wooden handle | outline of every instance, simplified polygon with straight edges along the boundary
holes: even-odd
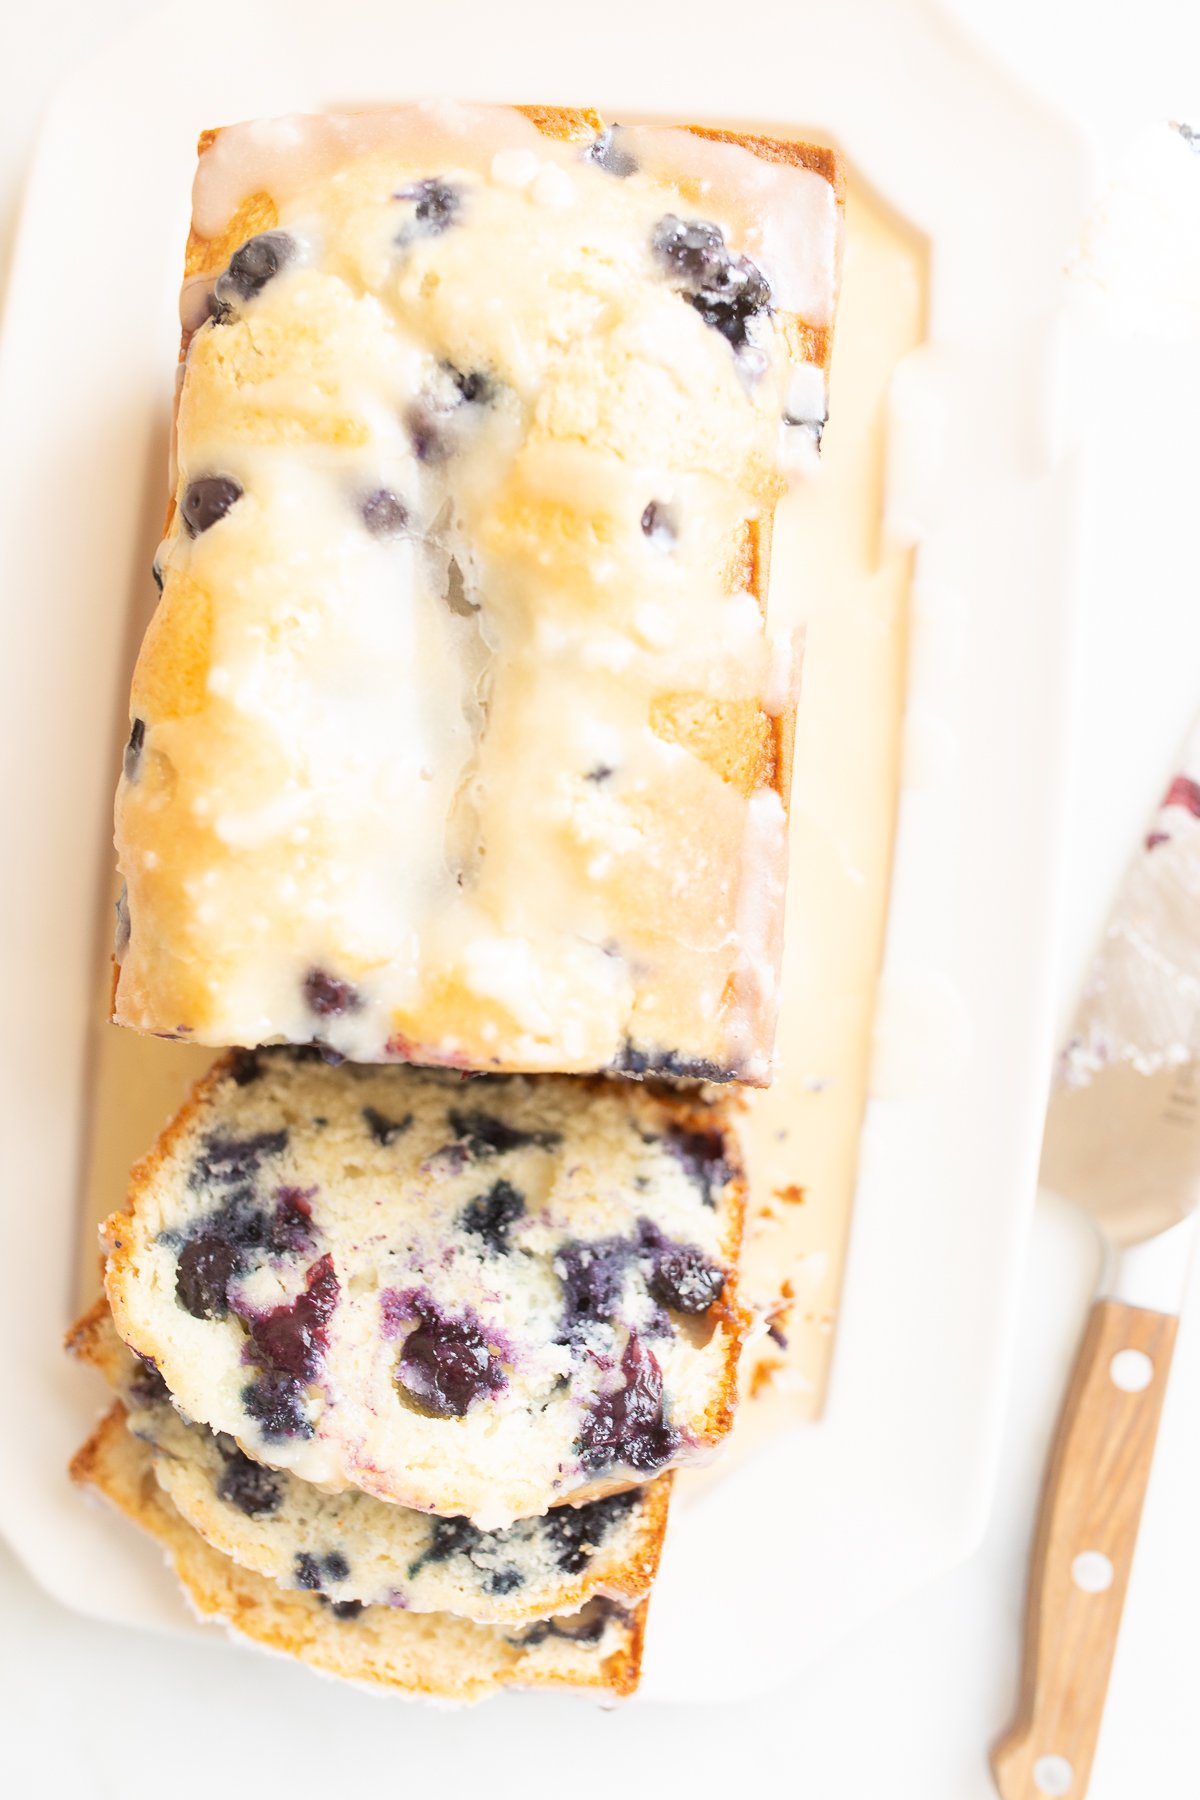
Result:
[[[1046,1476],[1030,1570],[1020,1695],[1015,1721],[991,1751],[991,1768],[1002,1800],[1084,1799],[1089,1780],[1178,1324],[1176,1317],[1104,1299],[1093,1306],[1061,1415]]]

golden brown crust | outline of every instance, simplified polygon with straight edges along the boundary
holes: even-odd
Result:
[[[95,1489],[163,1547],[199,1616],[219,1620],[258,1645],[296,1658],[325,1673],[411,1695],[470,1702],[505,1687],[559,1687],[618,1698],[630,1694],[637,1685],[644,1632],[646,1602],[631,1615],[619,1646],[602,1660],[560,1636],[533,1647],[507,1636],[503,1628],[477,1625],[444,1615],[414,1614],[391,1608],[369,1607],[351,1621],[339,1621],[315,1595],[280,1588],[265,1578],[241,1569],[208,1546],[182,1519],[154,1481],[149,1450],[127,1431],[124,1408],[118,1402],[71,1461],[69,1474],[77,1484]]]

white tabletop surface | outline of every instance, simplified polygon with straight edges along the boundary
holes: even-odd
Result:
[[[214,1643],[148,1637],[82,1621],[48,1600],[0,1545],[0,1770],[14,1795],[209,1800],[225,1791],[301,1800],[342,1790],[430,1794],[432,1783],[499,1796],[651,1794],[662,1784],[686,1783],[689,1794],[773,1792],[834,1800],[982,1800],[992,1793],[984,1751],[1012,1707],[1028,1536],[1046,1447],[1078,1329],[1097,1274],[1097,1251],[1084,1223],[1043,1195],[1032,1234],[1002,1478],[987,1536],[972,1559],[877,1620],[794,1691],[722,1710],[637,1707],[609,1717],[569,1702],[538,1706],[536,1738],[520,1701],[447,1715],[351,1693]],[[1124,854],[1200,698],[1200,656],[1178,654],[1182,627],[1196,646],[1196,557],[1178,568],[1147,562],[1146,545],[1181,540],[1177,516],[1196,507],[1194,424],[1170,418],[1172,378],[1162,358],[1116,391],[1110,456],[1095,459],[1089,506],[1095,529],[1085,566],[1062,971],[1064,1009]],[[1200,1276],[1194,1270],[1091,1791],[1093,1800],[1189,1800],[1200,1788]],[[965,27],[1090,133],[1106,167],[1117,171],[1137,135],[1164,118],[1200,119],[1200,12],[1191,0],[1055,0],[946,0]],[[41,0],[0,9],[0,278],[7,264],[23,176],[42,107],[66,64],[150,8],[151,0]],[[1120,400],[1161,411],[1181,446],[1174,474],[1158,460],[1152,480],[1122,455]],[[234,31],[237,8],[197,9],[197,29]],[[787,1519],[778,1519],[781,1557],[787,1554]]]

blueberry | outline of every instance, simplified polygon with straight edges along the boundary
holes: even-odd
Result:
[[[416,235],[438,235],[455,223],[460,210],[462,198],[461,190],[442,180],[432,177],[397,192],[394,198],[415,201]]]
[[[372,1106],[367,1106],[362,1109],[362,1115],[375,1142],[383,1147],[387,1147],[410,1128],[413,1122],[413,1116],[411,1112],[396,1121],[390,1121]]]
[[[615,771],[611,765],[599,764],[585,774],[584,779],[598,786],[609,780]]]
[[[725,1156],[725,1138],[719,1130],[690,1130],[671,1125],[663,1141],[666,1147],[682,1165],[687,1175],[699,1188],[705,1205],[714,1207],[719,1193],[731,1178],[733,1171]]]
[[[156,557],[151,566],[151,573],[157,589],[160,595],[163,591],[164,585],[164,578],[162,570]]]
[[[397,1382],[402,1391],[424,1411],[437,1417],[461,1417],[482,1400],[493,1398],[508,1385],[499,1357],[471,1315],[458,1319],[449,1318],[429,1303],[419,1304],[419,1322],[404,1339],[397,1367]]]
[[[639,1248],[633,1241],[619,1236],[604,1239],[571,1241],[562,1245],[554,1259],[554,1267],[563,1285],[564,1301],[561,1342],[581,1342],[595,1325],[612,1323],[621,1299],[627,1271]]]
[[[357,1010],[362,1006],[362,999],[355,987],[319,968],[312,968],[304,980],[304,996],[309,1009],[320,1017],[333,1017]]]
[[[429,1543],[422,1555],[409,1569],[410,1577],[414,1576],[428,1563],[442,1563],[459,1554],[468,1554],[484,1542],[484,1534],[463,1516],[433,1517]]]
[[[334,1582],[342,1582],[349,1578],[350,1572],[349,1562],[341,1552],[336,1550],[327,1553],[323,1561],[324,1576],[327,1581]]]
[[[577,1574],[585,1567],[594,1551],[621,1520],[626,1517],[640,1497],[637,1490],[607,1496],[578,1507],[567,1505],[554,1508],[543,1518],[542,1528],[556,1562],[566,1573]]]
[[[209,476],[195,479],[186,488],[181,505],[184,524],[189,536],[197,537],[223,519],[244,493],[242,487],[231,478],[223,476]]]
[[[661,219],[653,232],[652,247],[657,260],[708,325],[719,331],[737,349],[747,345],[749,321],[769,308],[772,293],[766,277],[749,258],[732,253],[725,244],[721,228],[704,220],[685,221],[670,213]]]
[[[372,536],[388,537],[400,534],[408,523],[408,508],[391,490],[379,489],[369,494],[361,504],[361,516],[368,531]]]
[[[457,1139],[465,1143],[472,1157],[479,1159],[525,1147],[536,1147],[548,1150],[555,1148],[561,1143],[561,1134],[551,1130],[527,1130],[516,1127],[480,1109],[450,1109],[447,1116],[450,1127]]]
[[[582,1468],[593,1471],[624,1465],[646,1475],[667,1465],[680,1448],[680,1435],[666,1422],[661,1368],[652,1352],[631,1332],[621,1362],[623,1385],[613,1392],[598,1396],[584,1419],[577,1444]]]
[[[722,1066],[710,1060],[682,1058],[675,1050],[662,1051],[642,1050],[627,1039],[621,1050],[610,1066],[613,1072],[639,1077],[650,1076],[661,1076],[676,1080],[721,1083],[727,1083],[737,1078],[737,1069]]]
[[[524,1584],[524,1578],[519,1569],[511,1565],[487,1570],[482,1583],[485,1593],[494,1596],[502,1596],[510,1593]]]
[[[307,1552],[299,1552],[295,1559],[295,1577],[297,1586],[308,1591],[319,1591],[322,1585],[321,1568],[318,1558]]]
[[[412,403],[405,415],[405,421],[415,456],[421,463],[436,464],[446,460],[452,454],[452,446],[443,428],[446,416],[427,398]]]
[[[286,232],[269,231],[248,239],[233,255],[226,270],[218,278],[213,289],[216,302],[215,316],[224,316],[236,301],[246,301],[257,295],[295,256],[296,243]]]
[[[490,379],[484,372],[477,370],[464,372],[448,361],[441,365],[452,380],[463,402],[470,404],[484,404],[492,397],[492,385]]]
[[[248,1415],[259,1424],[264,1438],[269,1442],[295,1437],[310,1438],[314,1429],[305,1412],[303,1384],[294,1377],[275,1370],[267,1370],[241,1390],[240,1399]]]
[[[577,1643],[596,1643],[602,1638],[606,1623],[614,1616],[624,1618],[629,1616],[619,1607],[602,1596],[590,1601],[579,1613],[567,1618],[540,1621],[531,1626],[514,1641],[525,1647],[532,1647],[540,1644],[550,1637],[556,1637]]]
[[[199,1319],[224,1319],[228,1313],[227,1286],[243,1265],[240,1250],[224,1236],[209,1231],[194,1238],[183,1246],[178,1257],[175,1288],[177,1300],[192,1317]]]
[[[263,1071],[261,1060],[254,1050],[236,1049],[230,1053],[229,1074],[238,1087],[246,1087],[261,1077]]]
[[[458,1224],[463,1231],[479,1238],[494,1254],[506,1254],[510,1248],[508,1237],[509,1227],[525,1213],[524,1196],[511,1184],[503,1179],[498,1181],[485,1193],[470,1200],[459,1215]]]
[[[316,1187],[305,1190],[284,1186],[278,1190],[275,1211],[270,1221],[268,1242],[271,1250],[280,1255],[303,1253],[312,1249],[315,1237],[312,1216],[311,1200],[317,1191]]]
[[[138,1406],[147,1406],[171,1401],[170,1391],[153,1358],[137,1353],[138,1365],[129,1378],[127,1384],[129,1394]]]
[[[584,159],[594,163],[610,175],[623,179],[635,173],[639,166],[635,158],[623,143],[624,135],[620,126],[610,126],[599,132],[583,153]]]
[[[652,499],[643,510],[640,522],[642,531],[652,542],[661,547],[668,548],[677,541],[678,529],[673,512],[665,503]]]
[[[139,717],[133,720],[129,736],[123,754],[123,773],[128,781],[136,781],[139,774],[145,736],[145,721]]]
[[[118,962],[123,959],[131,938],[131,922],[128,901],[127,885],[122,881],[115,907],[116,920],[114,935],[114,954]]]
[[[652,1295],[674,1311],[688,1315],[699,1315],[709,1310],[722,1295],[726,1278],[724,1271],[708,1260],[698,1248],[683,1244],[670,1244],[661,1249],[655,1258],[647,1284]]]
[[[232,1440],[228,1440],[229,1448],[217,1440],[225,1463],[216,1487],[218,1498],[236,1508],[250,1518],[268,1517],[278,1510],[283,1497],[280,1479],[274,1472],[253,1461],[242,1452]]]
[[[273,1309],[264,1316],[248,1320],[248,1328],[257,1353],[267,1368],[305,1381],[313,1379],[318,1372],[327,1339],[326,1327],[338,1303],[340,1288],[331,1256],[326,1254],[307,1271],[305,1291],[293,1301]]]
[[[357,1618],[364,1609],[364,1603],[358,1600],[351,1599],[347,1600],[326,1602],[332,1615],[336,1618],[343,1621]]]
[[[286,1128],[245,1138],[211,1136],[207,1139],[189,1177],[189,1185],[195,1188],[210,1185],[236,1186],[253,1180],[262,1162],[267,1158],[281,1153],[287,1145],[288,1133]]]

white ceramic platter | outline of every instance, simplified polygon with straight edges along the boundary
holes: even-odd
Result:
[[[1087,171],[1078,142],[929,12],[892,3],[693,0],[686,9],[615,0],[583,12],[550,0],[440,4],[243,4],[213,29],[189,5],[160,11],[69,78],[48,115],[30,182],[0,354],[0,603],[8,645],[0,667],[7,894],[4,1252],[0,1262],[0,1356],[6,1375],[8,1472],[0,1491],[0,1527],[48,1590],[89,1614],[148,1625],[179,1625],[180,1605],[151,1548],[79,1504],[62,1472],[98,1401],[58,1348],[71,1303],[97,875],[104,855],[134,564],[159,501],[175,296],[197,130],[240,117],[435,94],[599,105],[610,117],[641,113],[793,126],[835,140],[891,206],[931,241],[930,341],[900,366],[892,394],[885,524],[917,552],[908,744],[949,746],[952,780],[904,787],[877,1048],[877,1094],[869,1107],[832,1388],[825,1420],[776,1439],[677,1516],[654,1609],[644,1694],[704,1702],[782,1683],[865,1617],[970,1552],[990,1501],[1048,1063],[1052,913],[1068,680],[1075,477],[1048,432],[1059,273],[1082,219]]]

